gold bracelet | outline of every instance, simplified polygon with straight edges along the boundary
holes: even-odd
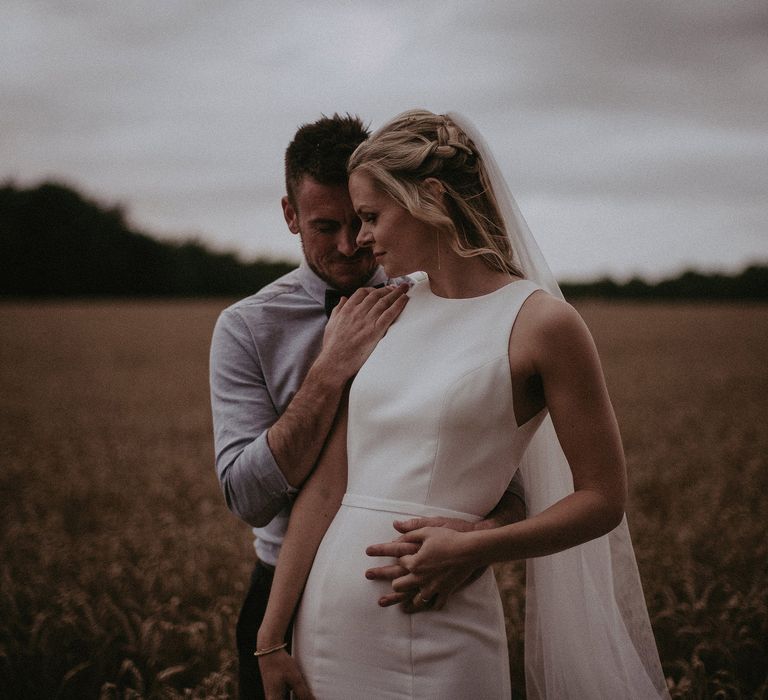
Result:
[[[272,646],[265,649],[258,649],[252,654],[256,657],[267,655],[285,648],[288,644],[287,642],[283,642],[283,643]]]

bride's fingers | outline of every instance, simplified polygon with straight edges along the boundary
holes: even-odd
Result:
[[[429,528],[425,527],[421,527],[421,528],[404,533],[398,538],[398,542],[415,544],[420,545],[424,540],[428,534]]]
[[[312,693],[301,674],[297,674],[292,680],[291,687],[295,700],[315,700],[315,697]]]
[[[404,592],[413,590],[419,588],[419,582],[416,576],[410,573],[408,574],[392,580],[392,589],[396,592]]]
[[[412,572],[415,562],[415,555],[403,555],[398,560],[399,565],[406,569],[408,572]]]
[[[424,611],[441,610],[445,605],[448,598],[448,594],[439,593],[435,593],[428,587],[427,586],[413,593],[409,593],[407,598],[403,603],[402,607],[403,611],[410,614]]]
[[[405,612],[416,613],[435,609],[435,605],[437,601],[437,596],[429,592],[428,588],[424,588],[415,592],[407,601],[404,605]]]
[[[439,593],[434,596],[431,606],[430,605],[431,609],[436,610],[441,610],[445,605],[449,596]]]
[[[284,697],[283,688],[282,684],[267,684],[265,681],[265,696],[266,700],[280,700]]]

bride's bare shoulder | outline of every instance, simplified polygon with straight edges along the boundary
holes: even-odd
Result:
[[[564,300],[553,296],[544,291],[540,290],[530,295],[521,308],[515,326],[535,346],[547,353],[564,351],[573,352],[580,348],[591,352],[594,345],[591,335],[582,317],[574,307]]]
[[[571,304],[561,298],[555,297],[543,290],[537,290],[526,299],[519,313],[519,320],[542,331],[556,331],[562,328],[566,328],[572,324],[584,323],[577,311]]]

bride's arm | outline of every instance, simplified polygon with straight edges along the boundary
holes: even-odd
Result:
[[[347,400],[345,396],[335,420],[333,427],[314,471],[300,492],[292,508],[289,523],[278,560],[266,612],[257,637],[258,650],[267,649],[284,643],[288,628],[302,593],[318,547],[341,502],[347,483],[347,461],[346,446],[347,424]],[[267,698],[283,699],[285,688],[291,687],[299,700],[311,697],[294,660],[283,650],[258,657]]]
[[[448,564],[469,563],[478,567],[500,561],[548,555],[582,543],[607,533],[619,524],[623,516],[626,497],[626,478],[624,456],[618,427],[608,394],[595,345],[582,319],[570,305],[543,294],[535,294],[524,306],[518,318],[528,330],[516,339],[532,348],[534,370],[542,378],[545,402],[572,473],[575,491],[535,516],[514,524],[479,532],[455,533],[442,529],[429,528],[404,535],[401,540],[420,545],[419,551],[400,560],[416,579]],[[413,582],[405,577],[394,584],[405,585]]]

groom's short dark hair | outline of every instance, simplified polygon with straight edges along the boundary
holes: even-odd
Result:
[[[303,176],[309,176],[324,185],[342,185],[347,183],[347,163],[352,153],[369,135],[368,129],[359,117],[348,114],[344,116],[335,114],[331,117],[324,116],[315,122],[302,125],[297,131],[285,154],[285,172],[287,196],[292,205],[296,205],[295,192]]]

